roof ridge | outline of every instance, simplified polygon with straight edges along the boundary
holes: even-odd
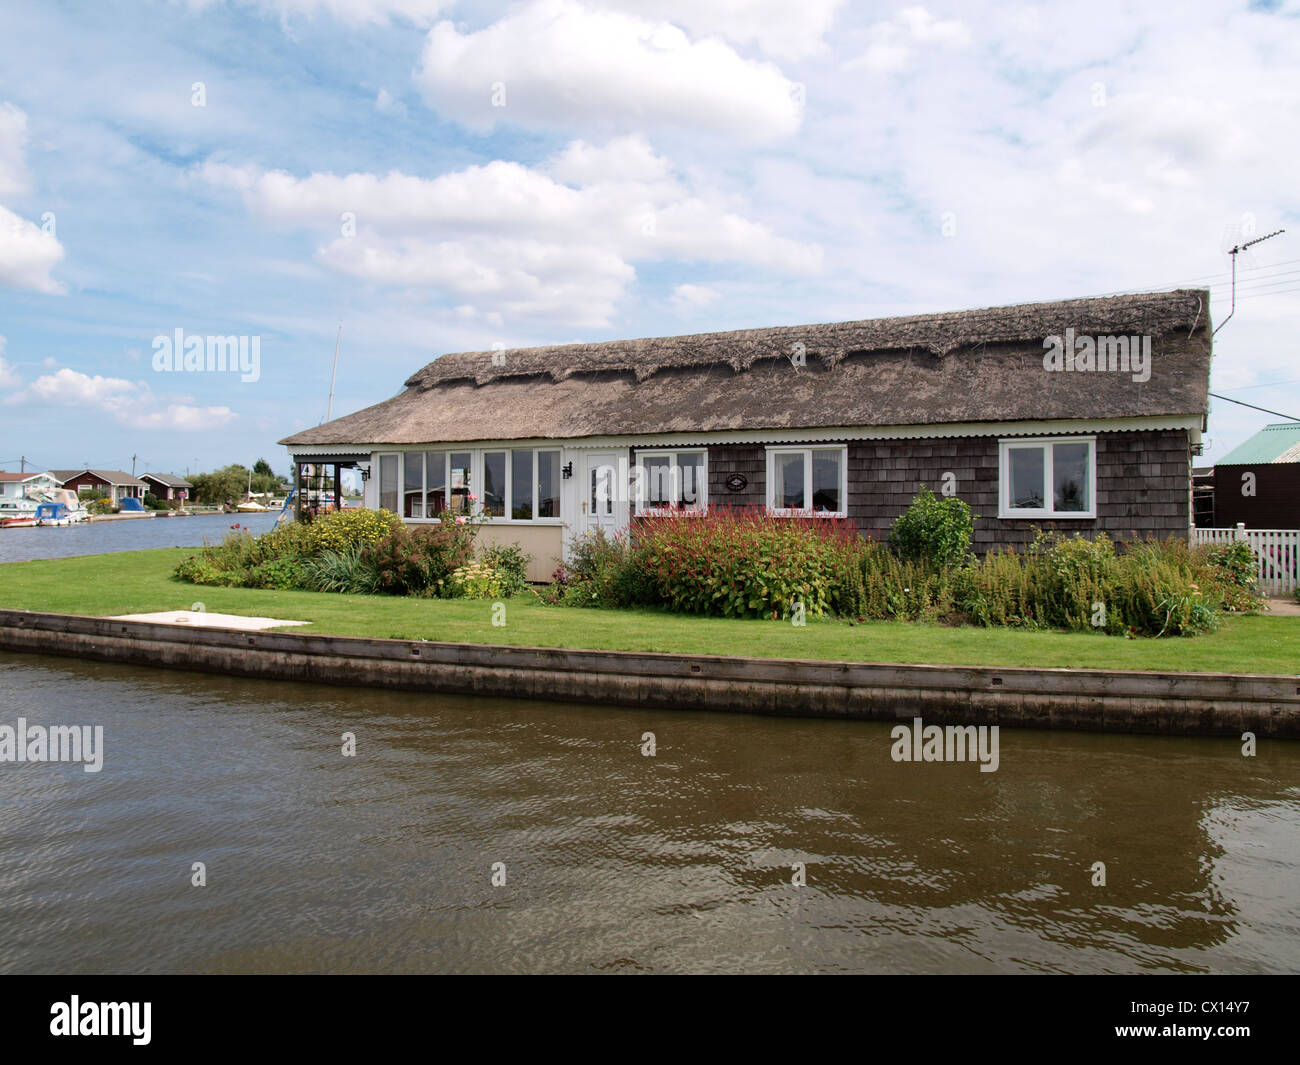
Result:
[[[796,354],[814,358],[831,369],[851,353],[921,349],[941,359],[962,348],[1039,339],[1071,327],[1080,333],[1168,332],[1181,325],[1195,328],[1208,320],[1208,292],[1196,289],[1178,289],[1165,292],[1051,301],[958,311],[814,324],[752,328],[726,331],[443,354],[406,379],[405,387],[426,390],[447,382],[473,380],[478,386],[506,377],[548,376],[557,384],[578,373],[631,372],[639,383],[664,369],[725,365],[740,374],[762,360],[788,358]],[[1073,311],[1081,315],[1075,323],[1061,319]]]

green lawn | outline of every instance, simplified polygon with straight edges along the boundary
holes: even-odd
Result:
[[[177,548],[0,565],[0,607],[99,616],[184,609],[201,600],[208,611],[312,621],[311,633],[483,643],[795,658],[947,664],[1129,669],[1191,672],[1300,673],[1300,617],[1230,617],[1219,632],[1192,638],[1132,640],[1093,634],[1033,632],[881,622],[852,625],[844,621],[810,619],[804,628],[781,622],[695,618],[649,610],[619,611],[543,606],[531,594],[508,601],[505,627],[492,626],[492,603],[202,587],[180,582],[169,576],[179,560],[193,549]]]

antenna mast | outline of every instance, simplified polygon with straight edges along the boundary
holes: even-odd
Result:
[[[1216,335],[1233,315],[1235,311],[1235,295],[1236,265],[1238,253],[1247,250],[1252,246],[1285,232],[1284,228],[1246,242],[1236,245],[1229,250],[1232,264],[1232,300],[1229,314],[1213,332],[1212,336]]]

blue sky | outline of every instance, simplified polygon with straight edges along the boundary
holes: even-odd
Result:
[[[1300,417],[1300,366],[1294,332],[1300,305],[1300,147],[1300,5],[1283,3],[897,4],[810,0],[547,0],[473,4],[426,0],[226,0],[72,4],[8,0],[0,17],[0,467],[95,465],[178,472],[263,457],[286,469],[277,439],[325,417],[335,332],[343,321],[335,415],[394,395],[409,374],[444,351],[851,319],[1195,284],[1211,286],[1214,321],[1227,316],[1227,248],[1235,238],[1287,228],[1240,265],[1237,314],[1217,338],[1213,390]],[[155,371],[154,337],[184,334],[259,337],[259,376]],[[1274,417],[1215,400],[1205,458],[1212,461]]]

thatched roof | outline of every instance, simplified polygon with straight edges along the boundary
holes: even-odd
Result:
[[[784,429],[1201,414],[1207,410],[1210,349],[1208,293],[1200,289],[1059,302],[865,321],[443,355],[409,378],[397,397],[282,440],[288,447],[335,444],[420,444],[499,439],[560,438],[751,429]],[[1049,373],[1043,370],[1044,338],[1069,329],[1080,335],[1151,335],[1154,354],[1150,380],[1140,383],[1121,373]],[[805,365],[793,365],[789,356],[802,351]]]

